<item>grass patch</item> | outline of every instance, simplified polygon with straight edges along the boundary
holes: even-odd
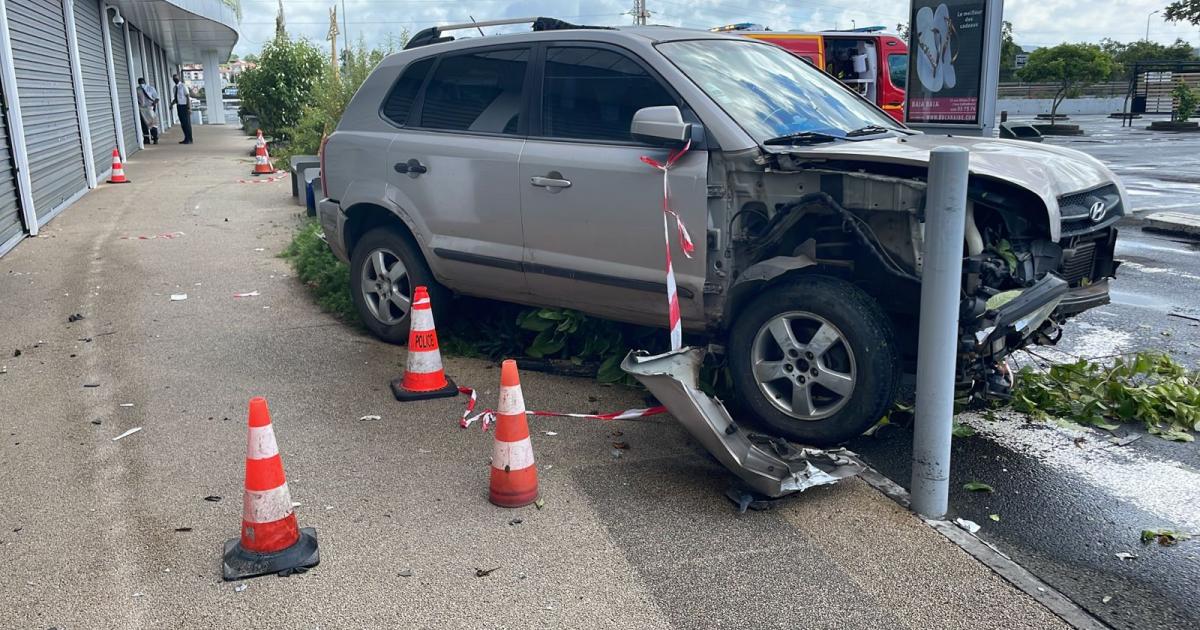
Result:
[[[322,230],[318,220],[308,220],[295,235],[292,241],[280,256],[290,262],[300,280],[311,290],[315,300],[320,307],[344,322],[358,323],[358,315],[351,297],[349,269],[347,265],[335,257],[327,245],[320,237]]]

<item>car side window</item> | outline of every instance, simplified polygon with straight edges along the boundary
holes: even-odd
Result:
[[[489,50],[466,54],[449,55],[442,58],[427,87],[421,109],[419,127],[474,132],[514,134],[518,132],[526,72],[530,54],[529,48],[506,50]]]
[[[419,60],[409,65],[396,82],[384,102],[383,115],[394,123],[402,126],[408,124],[409,116],[425,78],[434,62],[434,57]]]
[[[611,50],[589,47],[552,47],[547,50],[542,99],[542,134],[547,137],[620,141],[631,141],[630,128],[633,115],[639,109],[653,106],[678,105],[677,101],[658,81],[628,56]]]

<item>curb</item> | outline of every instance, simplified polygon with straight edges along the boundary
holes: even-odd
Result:
[[[1143,229],[1158,232],[1187,237],[1194,239],[1200,239],[1200,216],[1179,212],[1159,212],[1143,217]]]
[[[927,519],[913,513],[920,519],[1012,585],[1031,597],[1077,630],[1112,630],[1109,626],[1097,619],[1068,597],[1043,581],[986,541],[958,527],[950,521]],[[875,489],[906,509],[911,509],[908,491],[863,462],[864,470],[858,477]]]

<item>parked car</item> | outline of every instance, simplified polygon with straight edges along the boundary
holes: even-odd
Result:
[[[963,391],[1005,396],[1010,383],[1004,358],[1031,343],[1054,343],[1065,318],[1108,301],[1117,222],[1128,206],[1122,186],[1099,161],[1073,150],[1004,140],[925,135],[908,129],[861,96],[779,47],[743,37],[663,27],[585,28],[539,18],[532,32],[453,41],[444,28],[420,32],[407,49],[384,60],[356,94],[322,152],[325,194],[318,211],[332,252],[351,265],[353,297],[366,326],[381,339],[400,344],[406,339],[412,287],[428,284],[438,307],[451,292],[538,306],[565,307],[624,322],[666,326],[661,173],[640,161],[691,143],[671,172],[672,203],[697,240],[694,257],[674,256],[683,326],[693,341],[723,346],[740,402],[772,433],[811,444],[832,444],[854,437],[880,418],[894,401],[901,371],[913,365],[918,317],[927,167],[930,149],[947,144],[972,151],[960,328],[944,334],[959,349],[958,376]]]

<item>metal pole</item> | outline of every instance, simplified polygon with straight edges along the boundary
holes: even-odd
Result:
[[[914,442],[913,446],[911,506],[914,511],[929,518],[942,518],[947,510],[953,407],[966,209],[969,152],[963,147],[938,147],[931,152],[926,203],[924,240],[925,248],[922,271]]]
[[[1145,41],[1150,41],[1150,29],[1151,17],[1159,12],[1159,10],[1154,10],[1148,14],[1147,18],[1146,27]]]

